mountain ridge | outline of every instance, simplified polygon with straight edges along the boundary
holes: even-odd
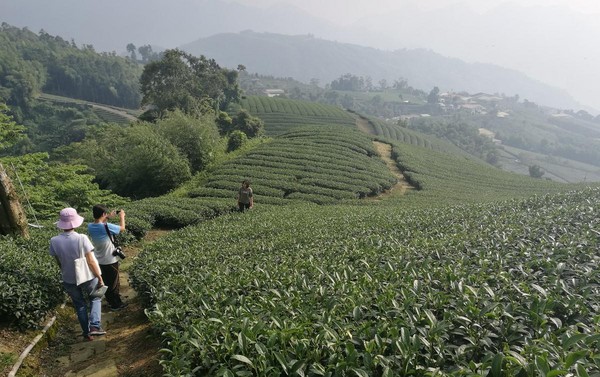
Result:
[[[238,33],[222,33],[203,38],[179,47],[192,54],[209,56],[223,66],[234,68],[239,64],[245,65],[249,72],[280,77],[292,77],[300,81],[307,82],[314,78],[319,79],[322,84],[328,83],[346,73],[371,77],[374,83],[385,78],[390,85],[395,79],[406,78],[410,85],[418,89],[429,91],[435,86],[443,90],[496,93],[502,93],[509,96],[518,94],[521,98],[558,108],[577,108],[581,106],[566,91],[540,82],[518,71],[485,63],[468,63],[456,58],[448,58],[430,50],[422,49],[399,49],[392,51],[317,38],[312,35],[286,35],[275,33],[261,33],[248,30]]]

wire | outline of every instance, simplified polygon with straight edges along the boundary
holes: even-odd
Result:
[[[11,166],[16,176],[22,191],[27,203],[30,210],[34,218],[35,222],[35,224],[29,224],[27,225],[33,226],[37,228],[41,228],[42,227],[39,223],[35,214],[35,211],[32,206],[30,202],[26,191],[21,181],[16,168],[12,162],[11,161]]]

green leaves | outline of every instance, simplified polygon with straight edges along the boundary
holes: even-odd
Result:
[[[596,270],[598,238],[589,238],[589,229],[599,225],[596,213],[579,207],[600,204],[599,189],[504,203],[409,210],[393,206],[314,206],[264,207],[243,217],[233,213],[186,229],[146,249],[130,273],[163,314],[149,317],[160,330],[173,329],[166,340],[177,345],[180,339],[199,338],[197,343],[182,342],[185,347],[172,347],[174,355],[165,355],[165,366],[184,375],[188,371],[175,368],[183,362],[208,374],[225,367],[236,375],[376,376],[380,375],[517,376],[536,375],[550,377],[580,374],[597,366],[596,348],[600,341],[598,326],[599,279]],[[579,248],[584,238],[588,246]]]

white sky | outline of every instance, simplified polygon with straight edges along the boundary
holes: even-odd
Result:
[[[256,6],[268,7],[280,3],[291,4],[312,14],[329,20],[338,24],[347,24],[366,16],[373,16],[400,9],[408,4],[414,4],[420,8],[426,10],[436,9],[459,3],[467,4],[474,10],[483,12],[504,3],[515,2],[522,6],[534,6],[538,5],[549,6],[556,5],[565,6],[586,14],[600,14],[600,0],[521,0],[517,1],[497,0],[410,0],[235,0],[235,2]]]
[[[577,100],[600,112],[600,53],[597,48],[600,37],[600,0],[226,0],[258,7],[268,7],[279,4],[292,5],[338,26],[358,33],[336,36],[336,40],[391,50],[401,48],[426,48],[446,56],[453,57],[469,62],[491,63],[523,72],[533,78],[567,91]],[[426,19],[403,20],[402,14],[420,14]],[[522,14],[507,15],[499,7],[503,6],[513,11],[523,10]],[[478,14],[482,16],[480,21],[472,17]],[[491,20],[492,24],[485,24],[482,20]],[[504,24],[499,17],[506,17]],[[441,12],[425,13],[442,9]],[[328,36],[316,35],[329,40]],[[426,11],[420,13],[413,10]]]

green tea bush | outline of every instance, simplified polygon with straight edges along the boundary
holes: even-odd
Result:
[[[322,126],[339,125],[347,127],[355,127],[355,119],[348,113],[339,107],[311,102],[279,98],[274,98],[249,96],[241,101],[241,107],[247,109],[253,115],[258,117],[264,121],[266,134],[270,136],[275,136],[287,132],[296,127],[301,126],[313,125]]]
[[[61,283],[60,271],[56,262],[49,254],[49,240],[56,232],[46,230],[30,229],[31,238],[27,240],[4,237],[0,240],[0,321],[21,328],[37,327],[49,311],[64,300],[64,295]]]
[[[131,270],[132,282],[150,304],[148,314],[155,327],[163,333],[167,344],[162,362],[167,376],[192,375],[230,375],[415,376],[491,376],[584,375],[599,368],[598,347],[600,340],[600,275],[598,271],[600,188],[496,203],[433,207],[408,210],[397,205],[377,206],[314,206],[300,205],[263,208],[243,214],[233,214],[175,233],[144,250]]]
[[[370,195],[375,195],[391,187],[396,180],[377,154],[370,138],[358,131],[334,126],[320,126],[299,128],[281,135],[269,143],[264,143],[240,157],[229,161],[215,168],[204,182],[202,187],[191,188],[189,196],[207,196],[213,194],[219,197],[226,196],[228,191],[235,197],[242,179],[250,179],[256,198],[269,197],[288,200],[302,200],[322,204],[329,204]],[[274,204],[274,200],[267,201]]]

